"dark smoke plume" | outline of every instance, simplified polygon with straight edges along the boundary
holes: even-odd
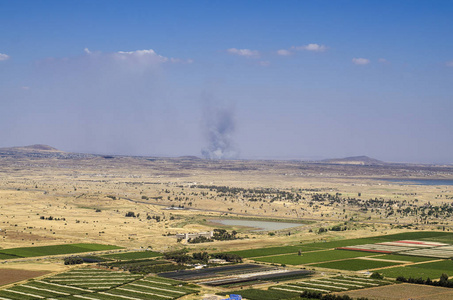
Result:
[[[209,159],[232,159],[237,158],[238,154],[233,145],[232,138],[235,128],[234,115],[233,110],[223,107],[214,107],[210,105],[204,110],[204,127],[206,138],[208,142],[208,147],[203,149],[201,151],[204,158]]]

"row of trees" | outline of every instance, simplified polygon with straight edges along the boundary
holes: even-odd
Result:
[[[227,240],[232,240],[239,239],[238,235],[237,237],[237,232],[233,230],[230,234],[226,229],[214,229],[212,238],[208,238],[203,236],[199,236],[193,239],[189,238],[188,241],[190,243],[198,243],[211,242],[214,240],[224,241]]]
[[[347,295],[323,294],[321,292],[309,291],[305,291],[300,294],[301,299],[302,298],[312,299],[331,300],[352,300],[354,299]],[[362,297],[360,298],[355,299],[357,300],[368,300],[368,298]]]
[[[170,260],[174,261],[179,264],[198,263],[208,263],[209,259],[212,258],[219,259],[223,259],[229,262],[239,263],[242,262],[242,257],[238,256],[240,255],[226,253],[210,254],[206,252],[201,252],[193,253],[190,256],[187,249],[180,250],[169,252],[164,253],[164,258]]]
[[[402,276],[397,277],[397,281],[410,283],[421,284],[436,286],[446,287],[449,288],[453,288],[453,281],[449,280],[449,276],[447,274],[443,273],[438,281],[433,281],[428,277],[426,280],[422,278],[411,278],[413,277],[406,278]]]

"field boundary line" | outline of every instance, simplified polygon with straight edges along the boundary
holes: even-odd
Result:
[[[297,255],[297,252],[294,253],[290,252],[288,253],[275,254],[260,256],[255,256],[246,258],[246,259],[251,260],[255,259],[253,258],[271,257],[276,256],[293,255]],[[327,248],[329,249],[324,249],[314,250],[306,251],[302,252],[302,254],[304,253],[319,252],[326,251],[335,250],[335,248]]]
[[[428,263],[430,263],[444,261],[447,259],[438,259],[440,260],[436,260],[425,262],[421,262],[410,264],[398,265],[394,266],[390,266],[378,268],[370,269],[368,270],[378,270],[394,268],[399,267],[411,267],[415,265],[418,265]]]
[[[142,291],[134,290],[123,288],[117,288],[117,290],[122,290],[130,292],[142,294],[149,295],[154,295],[160,297],[173,299],[175,297],[171,296],[170,296],[158,294]]]
[[[129,283],[131,284],[127,284],[129,285],[142,287],[150,289],[159,290],[170,292],[173,292],[179,294],[186,294],[186,293],[181,291],[177,291],[169,289],[168,290],[161,288],[150,286],[142,285],[134,283]]]

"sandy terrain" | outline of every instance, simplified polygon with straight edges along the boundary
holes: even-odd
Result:
[[[354,298],[365,297],[371,300],[405,300],[409,299],[414,300],[449,300],[453,299],[453,290],[449,288],[404,283],[404,284],[391,285],[378,287],[338,293],[336,294],[346,294]]]

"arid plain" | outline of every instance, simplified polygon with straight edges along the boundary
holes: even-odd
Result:
[[[452,185],[417,184],[403,180],[453,180],[453,166],[390,164],[378,162],[367,158],[318,162],[282,161],[203,160],[195,157],[167,158],[110,156],[66,153],[42,145],[26,148],[5,148],[0,150],[0,164],[1,248],[7,248],[79,243],[97,243],[114,245],[130,249],[152,249],[156,251],[168,251],[187,247],[193,251],[205,250],[209,252],[250,249],[265,246],[296,245],[305,242],[313,242],[372,236],[417,230],[453,231],[451,217]],[[174,234],[202,232],[220,228],[237,231],[242,239],[198,244],[188,244],[175,238]],[[270,231],[254,231],[246,227],[220,225],[212,221],[219,219],[250,219],[293,222],[301,225],[290,229]],[[25,259],[3,263],[2,268],[19,268],[32,270],[57,271],[64,269],[60,260]],[[338,225],[342,230],[329,230]]]

